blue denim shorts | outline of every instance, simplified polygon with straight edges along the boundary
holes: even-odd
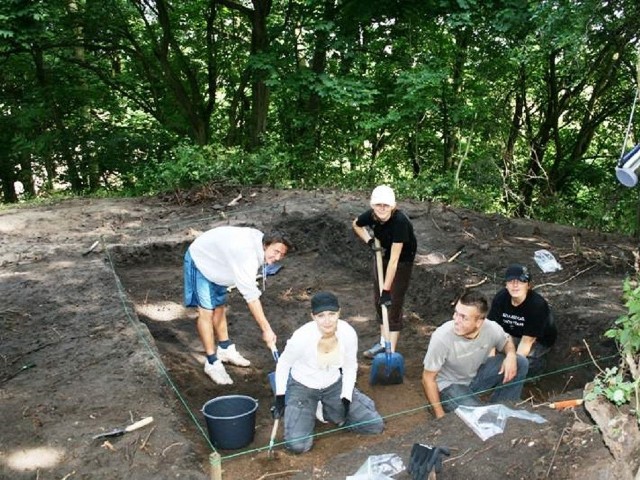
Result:
[[[184,305],[187,307],[199,307],[208,310],[213,310],[217,307],[226,304],[227,298],[227,288],[216,284],[208,280],[197,268],[190,255],[188,250],[184,257],[183,267],[184,281]]]

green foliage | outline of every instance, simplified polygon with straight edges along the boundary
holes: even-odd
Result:
[[[621,357],[620,367],[608,368],[595,378],[593,383],[594,387],[587,399],[592,399],[598,396],[602,396],[618,406],[628,403],[635,397],[635,406],[634,410],[638,423],[640,423],[640,288],[638,281],[627,278],[623,285],[623,294],[626,300],[627,314],[620,317],[616,320],[615,327],[605,332],[605,336],[616,341]]]
[[[617,319],[615,323],[616,327],[607,331],[604,336],[615,339],[620,347],[621,353],[633,356],[640,356],[640,286],[637,282],[627,278],[624,283],[623,288],[623,294],[626,300],[625,305],[629,312]]]
[[[618,406],[628,403],[630,401],[635,390],[634,383],[628,380],[623,371],[615,367],[604,369],[604,372],[594,379],[593,388],[586,397],[586,400],[592,400],[601,396]]]
[[[150,194],[181,189],[188,189],[195,186],[212,182],[227,184],[256,185],[257,184],[270,186],[276,188],[286,188],[291,186],[286,175],[286,165],[289,161],[289,155],[277,152],[276,148],[265,148],[256,153],[248,153],[237,147],[226,148],[212,145],[199,146],[183,141],[167,152],[160,161],[142,164],[126,177],[132,194]]]
[[[251,13],[239,2],[218,3],[201,0],[186,2],[115,0],[87,3],[0,1],[0,99],[1,131],[0,183],[5,201],[13,201],[11,187],[16,179],[40,182],[49,192],[58,187],[80,193],[104,190],[149,193],[214,181],[306,188],[322,186],[359,190],[383,182],[394,185],[403,197],[435,200],[481,211],[530,217],[608,231],[637,233],[638,189],[623,189],[612,175],[635,92],[638,3],[634,0],[565,2],[423,1],[272,2],[271,8]]]

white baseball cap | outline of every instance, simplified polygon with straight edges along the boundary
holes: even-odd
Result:
[[[376,204],[384,204],[393,207],[396,205],[395,195],[393,190],[391,187],[384,185],[380,185],[375,188],[372,193],[370,203],[372,206]]]

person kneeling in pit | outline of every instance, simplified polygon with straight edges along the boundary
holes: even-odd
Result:
[[[527,266],[519,264],[511,264],[505,272],[505,288],[501,289],[494,297],[487,318],[495,321],[511,336],[518,354],[527,357],[529,364],[528,377],[534,377],[544,372],[546,354],[550,351],[556,340],[557,330],[552,310],[546,300],[537,292],[533,290],[531,274]]]
[[[488,310],[488,301],[482,294],[467,291],[458,301],[454,310],[453,318],[436,329],[431,337],[423,363],[424,367],[422,381],[425,395],[432,407],[434,416],[439,419],[447,412],[454,411],[459,405],[476,406],[484,405],[477,395],[493,389],[490,399],[491,404],[519,400],[528,368],[528,358],[518,354],[511,338],[497,323],[486,318]],[[494,355],[493,351],[502,352]]]
[[[274,418],[284,417],[284,430],[285,448],[295,453],[304,453],[312,448],[317,409],[320,401],[322,408],[322,417],[327,421],[361,434],[380,434],[384,428],[384,423],[372,400],[356,388],[358,337],[352,326],[340,318],[340,306],[336,296],[329,292],[318,292],[311,300],[311,321],[298,328],[288,341],[277,363],[275,378],[276,399],[272,411]]]

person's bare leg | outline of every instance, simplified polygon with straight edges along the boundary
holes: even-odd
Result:
[[[242,367],[246,367],[250,366],[251,362],[240,354],[237,350],[235,344],[231,344],[225,347],[219,347],[217,350],[217,356],[222,362],[231,364]],[[230,339],[229,338],[225,306],[221,306],[215,309],[213,317],[213,325],[218,343],[223,342]]]
[[[215,353],[214,319],[214,311],[205,309],[199,307],[198,310],[197,327],[198,333],[205,351],[205,355],[211,355]]]
[[[212,322],[215,333],[214,335],[218,342],[228,340],[229,338],[227,322],[226,313],[226,307],[223,305],[218,307],[213,311]]]

